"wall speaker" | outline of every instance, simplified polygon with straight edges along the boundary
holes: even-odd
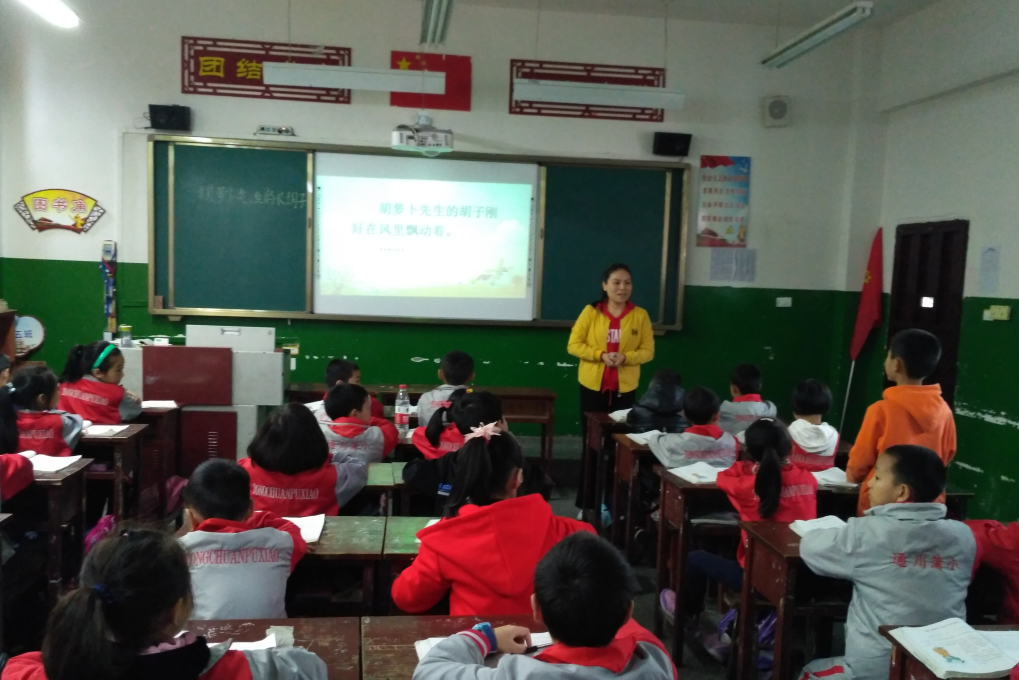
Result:
[[[773,96],[762,98],[763,118],[763,123],[765,127],[782,127],[790,124],[790,105],[789,98],[784,96]]]
[[[175,105],[149,105],[149,116],[151,128],[158,130],[187,132],[191,132],[191,107]]]
[[[661,156],[684,157],[688,155],[693,135],[682,133],[654,132],[653,154]]]

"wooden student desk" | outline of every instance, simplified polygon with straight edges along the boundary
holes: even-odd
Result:
[[[414,645],[416,641],[436,637],[446,637],[471,628],[478,623],[489,621],[494,628],[504,625],[517,625],[525,627],[534,632],[546,632],[546,628],[526,615],[488,617],[484,616],[462,617],[434,616],[409,616],[363,617],[361,624],[362,680],[410,680],[419,660]]]
[[[581,488],[582,508],[593,508],[593,525],[600,534],[602,527],[601,506],[605,498],[607,459],[605,448],[605,440],[610,434],[626,432],[629,428],[625,423],[617,423],[611,419],[607,413],[593,412],[586,414],[581,464],[582,468],[580,482]]]
[[[143,445],[148,425],[140,424],[131,424],[121,431],[111,436],[94,436],[83,434],[76,449],[81,454],[89,456],[101,463],[106,463],[113,469],[99,470],[87,470],[86,480],[104,480],[113,482],[113,501],[112,513],[118,522],[126,518],[125,485],[130,484],[135,488],[133,513],[137,513],[143,470]]]
[[[622,543],[625,556],[629,559],[632,551],[633,535],[633,522],[639,499],[639,491],[638,486],[640,465],[643,460],[655,459],[650,448],[634,441],[624,434],[613,434],[616,448],[615,473],[613,483],[613,521],[611,527],[611,540],[615,545],[620,546],[620,531],[625,532]],[[620,499],[625,494],[625,500]]]
[[[345,516],[331,517],[325,517],[325,525],[319,542],[308,545],[308,551],[302,562],[316,563],[325,560],[335,563],[359,564],[362,568],[362,609],[365,614],[373,612],[375,600],[375,585],[379,562],[382,558],[387,521],[385,517]]]
[[[830,619],[846,617],[851,589],[848,582],[818,576],[809,569],[799,556],[800,537],[784,523],[770,522],[741,522],[740,526],[747,533],[747,547],[743,585],[737,629],[738,656],[737,677],[751,678],[756,676],[758,663],[757,644],[757,594],[762,595],[777,611],[775,634],[773,673],[774,680],[790,680],[799,669],[791,667],[792,625],[794,617],[810,617],[814,619]],[[830,655],[831,625],[820,625],[815,633],[818,637],[818,659]]]
[[[152,513],[143,513],[151,503],[141,502],[142,516],[149,514],[160,520],[167,516],[166,480],[180,472],[180,407],[161,408],[145,408],[135,422],[149,426],[145,434],[144,449],[146,461],[143,470],[147,477],[142,484],[143,494],[148,489],[155,487],[155,504]]]
[[[200,636],[204,636],[209,644],[232,640],[236,642],[254,642],[266,638],[266,631],[270,626],[289,627],[293,629],[294,647],[302,647],[319,656],[327,666],[329,680],[360,680],[360,620],[356,617],[324,618],[199,621],[189,621],[184,629]]]
[[[380,600],[389,603],[388,607],[384,606],[379,611],[393,613],[397,611],[391,602],[390,595],[394,578],[401,571],[407,568],[418,554],[420,545],[416,538],[416,534],[428,524],[432,518],[426,517],[388,517],[383,553],[384,561],[382,567],[383,572],[380,583],[385,592],[381,594]]]
[[[45,533],[47,537],[46,566],[47,589],[50,606],[54,605],[64,589],[65,581],[64,573],[66,564],[68,573],[67,582],[76,577],[81,560],[85,534],[85,480],[86,470],[94,461],[89,458],[82,458],[63,469],[55,472],[34,472],[34,483],[8,501],[4,507],[16,513],[19,522],[25,522],[27,527]],[[69,560],[64,554],[65,533],[70,535],[75,551]]]
[[[547,474],[551,462],[554,432],[554,411],[556,394],[553,390],[537,387],[488,387],[474,386],[475,391],[490,391],[501,398],[503,411],[506,420],[511,423],[530,423],[539,424],[542,430],[541,457],[543,466]],[[319,400],[327,389],[325,383],[292,383],[288,392],[290,401],[309,402]],[[399,389],[399,384],[380,384],[378,385],[364,385],[365,389],[376,396],[383,404],[393,404]],[[416,404],[421,395],[434,389],[436,385],[411,384],[406,386],[412,403]]]
[[[368,468],[368,479],[364,488],[367,492],[378,495],[380,516],[388,516],[392,514],[392,496],[395,484],[393,467],[393,463],[369,463]]]
[[[892,647],[889,680],[939,680],[935,674],[921,661],[916,658],[889,633],[900,626],[894,625],[880,625],[879,630],[880,634],[890,641]],[[973,626],[974,629],[984,631],[1019,631],[1019,626]],[[999,677],[1005,679],[1009,678],[1008,672]]]

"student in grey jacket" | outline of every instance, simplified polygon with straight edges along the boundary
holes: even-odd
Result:
[[[427,425],[431,420],[432,415],[441,408],[447,407],[453,392],[466,387],[474,380],[475,376],[473,358],[465,352],[459,350],[455,350],[446,354],[441,361],[437,376],[443,384],[421,396],[417,404],[418,418],[419,425]]]
[[[756,420],[766,417],[773,418],[777,417],[777,408],[773,402],[763,400],[760,395],[762,387],[762,375],[759,368],[752,364],[741,364],[734,368],[730,376],[730,391],[732,398],[721,403],[719,425],[726,432],[736,435],[746,430]]]
[[[536,566],[531,602],[535,621],[546,626],[554,644],[532,657],[523,654],[531,642],[530,630],[517,626],[503,626],[494,630],[488,622],[452,636],[435,646],[419,663],[413,676],[413,680],[568,680],[610,677],[622,680],[660,680],[677,677],[676,670],[662,643],[632,619],[634,579],[631,569],[617,549],[605,540],[585,531],[567,536],[550,550]],[[505,654],[494,668],[485,667],[485,657],[496,652]]]
[[[853,581],[854,589],[847,620],[846,653],[844,657],[816,660],[805,667],[803,677],[812,680],[886,680],[889,676],[891,644],[877,632],[880,624],[926,626],[953,617],[966,619],[965,601],[976,558],[976,543],[972,533],[964,523],[945,519],[946,506],[933,502],[945,489],[946,469],[939,456],[930,449],[912,444],[889,447],[879,458],[869,488],[871,507],[862,518],[852,518],[844,528],[811,531],[802,538],[799,551],[805,563],[818,575]]]

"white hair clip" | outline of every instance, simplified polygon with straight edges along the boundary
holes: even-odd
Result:
[[[484,437],[485,441],[488,442],[492,436],[498,436],[502,433],[496,421],[488,424],[484,424],[480,427],[471,427],[471,433],[464,436],[464,440],[465,442],[478,437]]]

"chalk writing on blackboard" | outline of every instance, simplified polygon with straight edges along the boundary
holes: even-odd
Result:
[[[286,207],[298,210],[305,210],[307,203],[307,193],[299,191],[285,191],[266,188],[253,191],[239,187],[206,185],[208,186],[198,186],[197,193],[199,200],[204,202],[228,204],[237,203],[248,205],[260,205]]]

